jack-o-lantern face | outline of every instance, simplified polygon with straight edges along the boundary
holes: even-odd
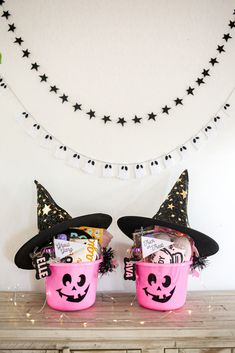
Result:
[[[83,274],[79,275],[77,279],[72,279],[71,275],[67,273],[65,274],[64,274],[62,278],[62,282],[64,286],[64,289],[61,288],[56,290],[59,294],[61,298],[64,297],[66,298],[66,301],[73,302],[81,302],[86,296],[89,289],[90,285],[86,286],[86,276]],[[83,290],[82,295],[80,292],[83,288],[85,286],[87,287]]]
[[[151,290],[147,287],[143,288],[144,292],[145,292],[146,296],[151,296],[153,301],[164,303],[170,300],[174,292],[176,287],[172,283],[171,277],[168,275],[160,276],[159,274],[158,277],[153,273],[148,274],[148,283],[151,288]]]

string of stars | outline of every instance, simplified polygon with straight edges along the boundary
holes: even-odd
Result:
[[[195,81],[193,85],[188,86],[185,95],[175,98],[171,104],[163,106],[160,111],[148,113],[145,118],[135,115],[133,119],[127,120],[123,117],[119,117],[115,120],[109,115],[104,115],[101,117],[97,115],[95,110],[91,109],[87,110],[83,106],[79,101],[73,102],[69,99],[69,95],[64,93],[57,85],[53,84],[51,85],[48,81],[49,77],[44,73],[39,73],[40,65],[36,62],[31,62],[30,70],[37,74],[42,84],[49,83],[49,91],[53,94],[57,95],[62,104],[67,103],[71,103],[74,112],[82,111],[92,120],[98,117],[102,120],[105,125],[113,122],[123,127],[128,123],[132,121],[135,125],[140,125],[144,119],[145,120],[155,122],[159,115],[170,116],[170,110],[184,105],[184,99],[188,96],[194,96],[195,90],[206,83],[206,81],[211,75],[211,70],[215,65],[219,64],[219,56],[225,53],[225,45],[232,37],[230,32],[235,26],[235,20],[230,20],[228,24],[229,29],[228,32],[223,34],[222,43],[216,47],[217,54],[215,57],[211,57],[206,68],[203,69],[199,77]],[[31,52],[28,48],[24,48],[23,45],[24,41],[22,37],[16,35],[16,27],[14,23],[10,21],[11,17],[11,13],[7,10],[3,10],[1,17],[6,19],[8,23],[8,32],[15,34],[14,43],[20,47],[22,51],[22,58],[30,60],[31,56]],[[0,7],[7,1],[3,0],[0,0]],[[235,9],[232,14],[235,15]]]

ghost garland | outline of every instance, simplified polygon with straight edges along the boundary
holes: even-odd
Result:
[[[61,159],[68,165],[74,168],[82,170],[87,173],[92,174],[98,174],[107,178],[117,177],[121,179],[129,179],[134,177],[139,178],[149,175],[158,175],[163,169],[171,166],[177,162],[185,158],[188,154],[194,150],[198,150],[209,138],[215,134],[223,121],[230,116],[230,110],[233,105],[235,96],[235,87],[229,94],[224,102],[210,119],[203,127],[187,140],[170,151],[151,159],[143,161],[128,163],[122,162],[118,163],[96,159],[90,157],[72,149],[54,136],[48,131],[26,110],[22,111],[25,107],[21,101],[12,89],[0,74],[0,95],[5,91],[10,92],[14,99],[18,102],[22,109],[16,116],[17,121],[30,136],[38,141],[41,147],[45,148],[51,151],[57,159]]]
[[[115,123],[116,126],[124,127],[128,124],[133,124],[136,126],[140,126],[143,121],[156,122],[159,116],[170,116],[171,110],[184,105],[184,100],[188,97],[193,96],[200,87],[206,84],[212,73],[212,69],[220,62],[220,56],[226,52],[225,47],[228,41],[232,39],[231,32],[235,25],[234,17],[228,22],[228,27],[222,37],[216,49],[216,55],[210,58],[207,64],[205,65],[197,79],[185,89],[185,94],[177,97],[168,104],[161,107],[162,108],[148,113],[143,117],[135,114],[133,119],[128,120],[121,116],[116,119],[107,114],[101,115],[97,114],[95,110],[83,107],[83,105],[80,100],[74,101],[71,100],[68,94],[64,93],[63,89],[59,89],[59,85],[49,83],[49,76],[43,71],[41,71],[41,66],[38,62],[33,60],[31,52],[24,44],[25,42],[23,38],[16,33],[17,26],[11,20],[12,16],[9,10],[3,9],[1,17],[7,21],[9,33],[14,34],[13,43],[20,47],[22,51],[22,59],[30,61],[30,70],[37,75],[40,81],[52,95],[56,95],[61,103],[70,104],[74,112],[74,113],[83,112],[91,121],[98,117],[106,127],[110,123]],[[7,1],[0,0],[0,7]],[[235,9],[232,14],[235,15]]]

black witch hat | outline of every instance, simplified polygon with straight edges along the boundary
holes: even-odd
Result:
[[[188,221],[187,209],[188,195],[188,173],[186,169],[180,176],[171,190],[166,199],[160,207],[158,212],[151,218],[132,216],[120,217],[117,222],[119,227],[128,237],[132,239],[132,234],[137,230],[141,229],[141,227],[145,228],[150,227],[155,225],[173,229],[174,230],[184,233],[191,237],[194,241],[200,256],[205,257],[215,254],[219,249],[218,244],[210,237],[194,229],[190,228]]]
[[[57,205],[49,193],[42,185],[35,181],[37,188],[37,207],[38,225],[39,233],[23,245],[18,251],[15,256],[15,264],[19,267],[25,269],[34,269],[30,255],[36,247],[39,249],[51,242],[54,236],[65,231],[70,227],[88,226],[107,229],[112,221],[112,217],[106,214],[98,213],[72,218],[64,209]]]

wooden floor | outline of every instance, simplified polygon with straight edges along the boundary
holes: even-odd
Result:
[[[98,294],[96,304],[88,309],[75,312],[60,312],[49,308],[45,302],[45,295],[41,293],[23,292],[0,292],[0,341],[12,340],[17,339],[18,341],[27,339],[45,341],[56,338],[57,342],[62,341],[87,341],[93,335],[99,343],[103,340],[136,340],[136,342],[146,340],[167,340],[169,347],[177,347],[176,340],[185,339],[197,340],[196,347],[200,346],[200,336],[204,348],[205,342],[213,340],[215,346],[225,345],[227,341],[231,341],[228,345],[235,348],[235,291],[217,292],[212,292],[192,292],[188,293],[186,304],[183,308],[168,312],[162,312],[145,309],[139,306],[133,294],[122,293]]]

